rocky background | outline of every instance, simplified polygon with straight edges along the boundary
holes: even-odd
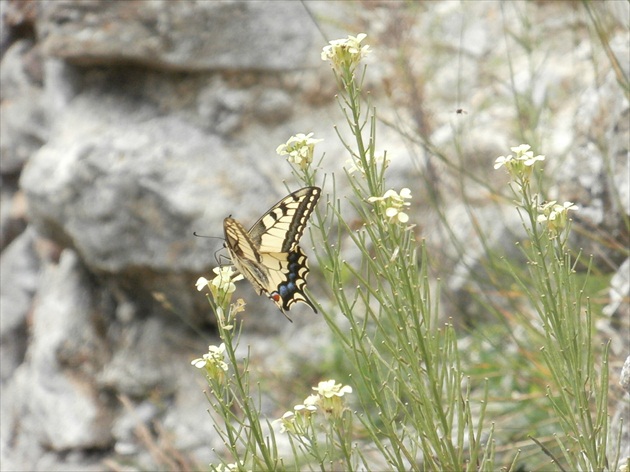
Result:
[[[517,122],[514,97],[528,97],[542,149],[558,200],[573,200],[582,208],[576,220],[580,246],[596,257],[598,270],[613,275],[600,330],[613,339],[611,383],[619,382],[619,368],[628,354],[628,218],[630,214],[628,164],[630,117],[628,101],[629,13],[626,1],[596,4],[607,37],[602,42],[580,2],[321,2],[103,1],[1,1],[1,234],[1,470],[203,470],[221,447],[207,415],[203,377],[188,363],[216,343],[206,299],[194,289],[194,281],[213,267],[220,240],[193,237],[193,231],[210,236],[222,236],[222,219],[229,214],[250,223],[297,183],[275,148],[297,132],[314,132],[326,154],[324,170],[340,174],[347,157],[332,128],[343,124],[329,67],[318,55],[328,40],[366,32],[372,48],[367,83],[380,115],[379,140],[391,160],[391,187],[409,186],[414,194],[413,218],[432,249],[445,255],[436,270],[445,282],[448,316],[476,316],[467,294],[476,281],[475,267],[482,250],[472,242],[463,253],[449,248],[438,228],[443,224],[422,198],[423,192],[439,197],[447,223],[466,241],[474,224],[487,228],[491,244],[513,246],[505,231],[518,232],[519,222],[511,204],[495,205],[487,186],[505,190],[505,177],[491,170],[494,159],[518,143],[530,123]],[[289,325],[271,302],[242,283],[237,288],[249,303],[243,345],[251,345],[261,370],[283,379],[326,356],[326,331],[319,318],[300,306]],[[462,166],[479,179],[458,180],[440,156],[460,156]],[[313,293],[325,295],[314,267],[310,280]],[[472,220],[456,195],[462,196],[478,210]]]

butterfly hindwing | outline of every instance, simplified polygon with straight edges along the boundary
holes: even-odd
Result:
[[[307,275],[309,271],[306,256],[298,244],[310,216],[321,194],[319,187],[306,187],[289,195],[276,204],[259,219],[247,232],[237,220],[228,217],[224,221],[224,229],[227,249],[237,270],[250,281],[259,294],[264,293],[273,300],[283,313],[298,302],[306,303],[316,312],[315,308],[304,292]]]
[[[269,269],[269,286],[276,289],[267,293],[268,297],[272,299],[283,312],[289,310],[294,303],[301,302],[306,303],[316,312],[318,311],[304,293],[304,288],[306,285],[306,278],[309,270],[306,256],[300,246],[296,246],[295,250],[289,253],[263,253],[263,264],[267,267],[272,267],[277,264],[278,270]]]

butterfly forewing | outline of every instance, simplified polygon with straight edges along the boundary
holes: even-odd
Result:
[[[309,271],[306,256],[298,244],[310,216],[321,194],[321,189],[314,187],[306,187],[289,195],[276,204],[267,212],[246,232],[243,226],[233,218],[225,218],[224,223],[226,245],[236,269],[253,284],[259,294],[265,293],[284,312],[298,302],[305,302],[316,312],[315,307],[305,294],[306,278]]]
[[[317,187],[305,187],[289,195],[277,203],[258,220],[250,229],[248,233],[253,242],[259,245],[259,252],[290,252],[297,246],[306,226],[308,220],[321,194],[321,190]]]
[[[262,271],[256,269],[260,264],[261,255],[249,237],[244,227],[237,221],[231,218],[224,219],[224,230],[227,248],[233,263],[238,272],[242,274],[253,283],[252,278],[259,281],[256,287],[258,290],[260,285],[265,285],[266,281]]]

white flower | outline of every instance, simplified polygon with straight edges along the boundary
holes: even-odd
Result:
[[[341,383],[337,384],[334,379],[332,379],[327,381],[319,382],[317,387],[313,387],[313,390],[317,391],[320,396],[327,398],[331,398],[335,396],[340,397],[344,396],[345,393],[352,393],[353,389],[349,386],[343,386]]]
[[[213,268],[213,272],[217,275],[210,281],[204,277],[199,277],[195,284],[198,291],[201,291],[207,287],[212,291],[214,289],[229,294],[234,292],[236,288],[233,282],[238,281],[243,279],[242,274],[234,275],[235,270],[233,266],[225,266],[221,267],[217,267]]]
[[[324,411],[334,417],[339,418],[344,410],[344,404],[342,397],[347,393],[352,393],[353,389],[349,386],[343,386],[341,383],[337,384],[334,379],[332,379],[327,381],[319,382],[317,387],[313,387],[313,390],[317,391],[317,397],[308,401],[315,403]]]
[[[225,465],[222,464],[218,465],[211,465],[211,468],[212,472],[232,472],[240,470],[239,464],[235,463],[229,463]]]
[[[541,161],[545,160],[545,156],[541,155],[534,156],[532,152],[528,152],[527,154],[521,157],[521,161],[522,160],[524,165],[528,167],[533,166],[537,161]]]
[[[198,291],[202,291],[204,288],[209,286],[210,281],[204,277],[199,277],[195,284]]]
[[[552,201],[540,205],[538,209],[540,213],[536,220],[540,223],[546,224],[552,238],[555,238],[560,232],[560,231],[566,227],[568,220],[568,210],[577,211],[579,208],[571,202],[565,202],[561,205],[556,203],[556,201]]]
[[[210,345],[208,349],[208,353],[204,354],[201,358],[194,359],[191,363],[194,367],[201,369],[205,369],[209,377],[218,381],[222,381],[225,375],[224,372],[228,371],[228,366],[224,361],[225,344],[223,343],[219,346]]]
[[[236,291],[235,281],[243,280],[243,275],[237,272],[234,266],[213,267],[213,272],[217,275],[210,281],[204,277],[200,277],[196,283],[197,290],[201,291],[205,288],[209,288],[211,296],[214,301],[217,319],[224,330],[229,330],[233,328],[232,321],[237,313],[244,311],[245,302],[241,298],[228,309],[228,305],[231,299],[232,295]]]
[[[510,148],[510,150],[518,155],[522,155],[526,153],[531,147],[530,145],[526,144],[520,144],[520,145],[513,147]]]
[[[208,287],[215,302],[220,306],[224,306],[231,299],[231,295],[236,289],[234,282],[244,279],[243,278],[242,274],[238,274],[233,266],[225,266],[221,267],[214,267],[213,272],[217,275],[210,281],[204,277],[201,277],[197,280],[196,285],[197,289],[201,291],[206,287]]]
[[[317,407],[313,404],[300,404],[294,406],[294,411],[297,413],[306,414],[304,415],[309,415],[316,411],[317,411]]]
[[[494,168],[496,170],[503,166],[505,166],[508,172],[512,177],[519,178],[528,179],[532,172],[532,167],[536,162],[545,160],[545,156],[541,155],[534,156],[534,153],[530,149],[531,146],[527,144],[522,144],[509,149],[517,155],[500,156],[495,159]]]
[[[323,48],[321,55],[322,60],[331,62],[334,68],[338,70],[344,70],[352,72],[364,57],[368,55],[371,51],[368,45],[361,46],[361,42],[368,36],[364,33],[360,33],[355,37],[350,35],[345,39],[341,39],[330,41],[328,45]]]
[[[272,422],[274,424],[279,424],[281,433],[289,432],[295,434],[304,434],[309,427],[309,421],[312,414],[317,411],[317,407],[310,405],[296,405],[293,411],[286,411],[281,418]]]
[[[234,282],[236,281],[243,280],[244,277],[240,274],[234,275],[235,271],[234,266],[225,266],[221,267],[217,267],[213,268],[213,272],[217,274],[212,281],[211,284],[213,286],[219,291],[229,294],[233,293],[236,289]]]
[[[314,406],[316,405],[319,398],[319,396],[317,395],[309,395],[303,402],[305,406]]]
[[[287,160],[292,163],[299,165],[302,169],[306,169],[313,160],[315,143],[316,144],[324,140],[311,138],[314,133],[304,134],[299,132],[297,135],[291,136],[287,142],[277,147],[276,152],[280,155],[288,155]]]
[[[280,424],[280,433],[291,432],[295,432],[295,415],[292,411],[288,411],[283,414],[281,418],[273,421],[272,424]]]
[[[392,189],[386,191],[382,197],[370,197],[367,201],[371,203],[380,202],[385,206],[385,214],[390,220],[390,222],[397,220],[401,223],[407,223],[409,219],[408,215],[403,210],[411,205],[409,202],[405,202],[406,199],[412,199],[411,191],[407,188],[402,188],[400,194]]]
[[[515,158],[511,155],[507,155],[509,156],[500,156],[495,159],[494,170],[498,169],[503,166],[508,166],[514,159]]]

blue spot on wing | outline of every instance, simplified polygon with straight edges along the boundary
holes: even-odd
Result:
[[[301,301],[307,303],[316,312],[315,308],[303,292],[303,288],[306,284],[305,278],[308,273],[308,267],[306,261],[306,257],[298,245],[295,250],[288,254],[286,270],[285,276],[286,280],[278,285],[277,290],[270,294],[270,298],[274,299],[278,303],[281,299],[283,310],[289,310],[292,304]]]

